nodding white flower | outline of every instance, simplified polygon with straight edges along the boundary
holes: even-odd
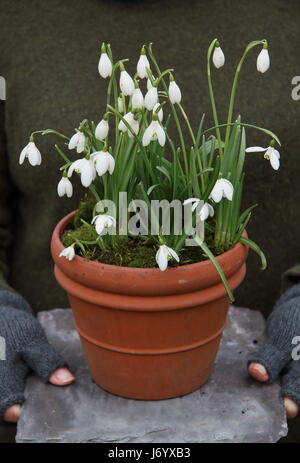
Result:
[[[263,48],[259,54],[257,60],[257,68],[258,72],[264,73],[269,69],[270,65],[270,59],[269,55],[268,50],[267,48]]]
[[[64,175],[59,182],[57,188],[57,192],[59,197],[63,197],[65,194],[68,198],[72,197],[73,192],[73,188],[72,184],[68,178]]]
[[[155,87],[151,85],[151,87],[146,94],[144,104],[147,110],[151,111],[158,102],[158,92],[157,87]]]
[[[105,228],[109,228],[115,226],[116,226],[116,221],[114,217],[107,215],[106,216],[105,214],[95,215],[92,221],[92,224],[95,224],[95,228],[98,235],[102,235],[101,234]]]
[[[109,125],[107,120],[103,119],[97,124],[95,131],[95,136],[98,140],[103,141],[108,135],[109,129]]]
[[[217,43],[214,49],[213,56],[212,58],[214,66],[218,69],[224,65],[225,63],[225,57],[223,52],[219,44]]]
[[[97,172],[99,176],[101,176],[108,172],[112,175],[113,172],[115,167],[115,160],[111,154],[107,151],[99,151],[92,154],[91,153],[91,158],[95,166]]]
[[[103,49],[103,47],[102,46],[102,51],[99,62],[98,67],[99,74],[100,74],[102,78],[106,78],[111,76],[112,72],[112,63],[109,57],[106,52],[105,48],[105,44]]]
[[[139,122],[134,117],[134,115],[131,111],[124,116],[124,118],[129,125],[131,127],[132,131],[128,129],[128,128],[124,122],[123,120],[120,120],[118,127],[120,131],[124,132],[123,133],[127,132],[130,138],[133,138],[135,133],[135,135],[137,135],[139,131]],[[132,132],[133,130],[134,134]]]
[[[272,146],[266,147],[268,148],[253,146],[255,147],[250,147],[246,149],[246,152],[264,152],[265,150],[264,158],[268,160],[269,160],[271,165],[274,170],[278,170],[280,166],[280,154],[278,150],[277,150]]]
[[[163,119],[163,110],[161,106],[161,108],[157,113],[156,111],[157,109],[160,105],[159,101],[154,107],[153,109],[153,113],[157,114],[158,118],[158,119],[161,123]]]
[[[96,172],[93,161],[90,159],[83,158],[78,160],[77,160],[72,163],[68,170],[68,177],[71,177],[74,171],[80,174],[81,180],[82,185],[85,187],[89,187],[94,179],[96,178]]]
[[[140,88],[135,88],[134,92],[132,96],[131,105],[132,105],[132,109],[142,109],[144,104],[144,98]]]
[[[75,255],[75,251],[73,246],[69,246],[69,247],[64,248],[59,255],[59,257],[64,257],[68,260],[70,261],[74,259]]]
[[[124,95],[126,96],[130,96],[133,94],[135,87],[134,82],[132,78],[124,68],[121,72],[120,79],[120,88]]]
[[[220,202],[223,197],[231,201],[233,196],[233,191],[234,189],[232,183],[228,180],[223,178],[219,178],[216,182],[211,192],[209,197],[215,201],[216,203]]]
[[[23,164],[24,161],[27,157],[29,162],[32,166],[40,165],[41,163],[41,154],[40,152],[33,141],[30,141],[23,149],[20,154],[19,161],[19,165]]]
[[[156,261],[161,271],[165,271],[167,269],[168,265],[168,261],[172,258],[174,258],[178,263],[179,261],[179,257],[177,253],[171,248],[165,245],[161,245],[158,250],[156,254]]]
[[[124,110],[123,105],[123,101],[121,96],[119,96],[118,99],[118,111],[121,113],[123,113]]]
[[[147,146],[149,145],[151,141],[158,140],[159,144],[164,147],[166,140],[166,135],[164,130],[158,120],[153,120],[147,128],[144,133],[142,141],[143,146]]]
[[[140,57],[137,64],[137,72],[138,76],[142,79],[146,78],[148,74],[147,73],[147,68],[150,69],[150,65],[147,56],[146,56],[144,47],[143,46]]]
[[[198,215],[199,215],[201,221],[205,221],[209,216],[213,217],[214,215],[214,210],[212,206],[208,203],[204,203],[200,210]],[[201,201],[199,198],[190,198],[186,200],[183,203],[184,207],[187,204],[193,203],[192,208],[192,212],[194,212]]]
[[[76,148],[77,153],[80,153],[84,151],[85,145],[85,136],[83,132],[79,131],[77,131],[70,139],[68,146],[69,150]]]
[[[173,104],[182,102],[181,101],[182,95],[181,96],[181,91],[179,87],[174,80],[173,76],[172,78],[170,78],[169,88],[168,90],[170,102]]]

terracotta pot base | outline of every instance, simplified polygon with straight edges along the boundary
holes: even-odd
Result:
[[[229,303],[226,292],[216,271],[210,261],[171,268],[164,272],[157,269],[144,269],[119,267],[88,261],[78,256],[70,262],[57,256],[63,248],[60,237],[67,224],[71,221],[74,213],[71,213],[58,224],[53,234],[51,247],[55,265],[55,275],[59,283],[68,293],[76,325],[93,379],[99,386],[108,391],[127,398],[150,400],[164,399],[181,396],[196,390],[208,380],[212,369],[226,320]],[[236,288],[244,278],[246,270],[245,261],[248,249],[244,246],[239,244],[217,258],[223,269],[232,290]]]

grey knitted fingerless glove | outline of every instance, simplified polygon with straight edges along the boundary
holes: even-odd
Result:
[[[6,347],[0,358],[0,422],[3,418],[3,414],[8,407],[15,404],[22,404],[24,401],[24,394],[25,380],[30,370],[34,370],[45,383],[54,371],[60,367],[67,366],[66,362],[54,350],[49,344],[41,326],[31,313],[29,306],[21,296],[8,291],[0,291],[0,327],[1,345]],[[5,360],[1,359],[5,353]]]
[[[266,369],[269,375],[269,383],[275,381],[280,373],[292,360],[292,351],[295,346],[292,341],[295,336],[300,336],[300,283],[293,286],[280,297],[267,321],[267,332],[268,340],[262,348],[250,358],[248,363],[255,362],[262,364]],[[293,381],[292,376],[299,373],[300,375],[300,361],[295,361],[290,370],[291,378],[288,373],[283,382],[283,388],[290,391],[296,387],[296,383]],[[300,391],[293,391],[293,395],[297,394],[298,400],[300,399]],[[287,396],[292,398],[291,394]],[[292,383],[295,385],[292,388]]]

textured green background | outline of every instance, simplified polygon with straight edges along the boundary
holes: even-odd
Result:
[[[85,115],[96,120],[100,118],[99,105],[103,100],[104,82],[100,81],[96,71],[99,47],[101,41],[110,41],[116,57],[127,57],[132,60],[127,70],[133,71],[140,44],[152,41],[162,67],[175,67],[176,79],[182,90],[184,104],[193,122],[197,123],[203,112],[210,113],[205,74],[205,58],[207,46],[214,37],[218,36],[226,57],[226,66],[213,74],[221,120],[225,118],[233,69],[246,43],[254,39],[267,38],[270,46],[271,68],[265,75],[257,74],[255,63],[258,50],[252,52],[242,72],[236,109],[241,114],[244,121],[267,127],[275,131],[282,140],[282,168],[276,173],[261,155],[249,155],[247,161],[247,175],[244,207],[256,202],[260,204],[248,229],[249,234],[265,251],[269,265],[265,272],[260,273],[258,258],[250,253],[247,278],[237,293],[237,303],[261,311],[267,316],[280,290],[280,275],[288,267],[300,261],[299,219],[300,203],[299,125],[300,103],[291,99],[292,77],[300,74],[299,44],[300,4],[299,0],[241,0],[237,1],[221,0],[119,1],[105,0],[69,1],[50,0],[46,2],[31,0],[13,2],[2,0],[0,15],[3,47],[11,49],[4,61],[4,68],[9,69],[17,85],[10,87],[9,97],[14,104],[16,112],[14,130],[7,134],[9,146],[16,157],[18,149],[25,141],[29,131],[41,126],[55,126],[67,131],[72,130]],[[261,134],[248,132],[248,145],[267,145],[269,138]],[[60,217],[70,206],[67,201],[61,201]],[[45,151],[48,141],[43,140],[39,145]],[[50,291],[43,296],[52,302]],[[6,75],[0,68],[0,74]],[[52,175],[49,171],[49,182]]]

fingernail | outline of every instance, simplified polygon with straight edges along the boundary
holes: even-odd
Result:
[[[55,378],[60,382],[64,384],[67,383],[74,381],[75,378],[67,369],[63,368],[59,368],[54,374]]]

